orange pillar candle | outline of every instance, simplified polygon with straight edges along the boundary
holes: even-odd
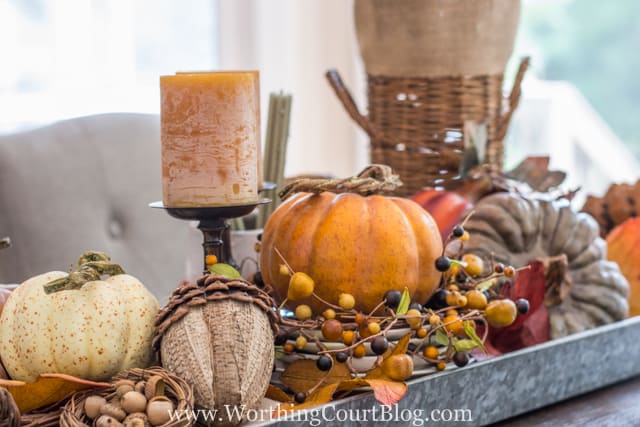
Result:
[[[257,71],[207,72],[185,73],[160,77],[161,95],[161,124],[163,203],[169,207],[220,206],[254,203],[258,200],[260,141],[260,120],[259,75]]]

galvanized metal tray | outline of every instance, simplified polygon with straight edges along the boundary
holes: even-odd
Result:
[[[469,365],[411,380],[407,394],[395,407],[383,409],[376,401],[371,392],[336,401],[293,416],[272,421],[252,424],[261,426],[322,425],[360,426],[389,425],[484,426],[640,375],[640,364],[635,356],[640,354],[640,316],[615,323]]]

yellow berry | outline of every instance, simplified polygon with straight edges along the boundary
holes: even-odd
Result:
[[[261,242],[255,242],[254,245],[254,252],[259,253],[261,249]]]
[[[421,327],[416,332],[416,336],[421,339],[426,337],[427,335],[427,331],[425,328]]]
[[[517,308],[515,303],[509,299],[502,299],[500,300],[494,300],[488,303],[485,310],[487,323],[496,328],[510,326],[516,319],[517,315]]]
[[[466,308],[471,309],[483,310],[487,305],[488,301],[484,293],[474,289],[469,291],[465,294],[467,301]]]
[[[289,268],[284,264],[280,264],[279,269],[279,273],[286,276],[291,275],[291,272]]]
[[[364,344],[358,344],[353,350],[353,357],[357,358],[361,358],[365,356],[366,354],[366,346],[365,348]]]
[[[308,341],[306,337],[302,335],[301,335],[297,337],[296,342],[296,346],[298,349],[302,349],[306,346]]]
[[[447,285],[446,289],[451,292],[458,291],[461,289],[456,285],[454,284],[449,284],[451,285]]]
[[[424,357],[429,358],[427,359],[437,360],[439,356],[439,352],[436,346],[428,346],[424,349],[423,353]]]
[[[323,317],[327,320],[335,319],[336,315],[336,313],[334,309],[328,308],[322,314]]]
[[[479,276],[483,273],[484,267],[484,263],[482,259],[478,256],[474,254],[469,253],[462,256],[462,261],[466,263],[466,267],[464,267],[465,272],[472,277]]]
[[[297,306],[295,310],[295,314],[296,318],[303,321],[308,319],[312,317],[312,312],[311,308],[307,305],[306,304],[302,304]]]
[[[467,303],[467,298],[459,292],[458,291],[454,291],[449,293],[446,297],[446,302],[449,306],[460,307],[464,307]]]
[[[313,280],[310,276],[303,272],[297,272],[292,275],[289,281],[289,284],[287,296],[288,299],[294,301],[310,297],[314,293],[315,284]]]
[[[380,324],[377,322],[370,322],[367,327],[370,334],[373,335],[378,334],[381,330]]]
[[[462,236],[460,237],[459,238],[460,241],[464,242],[468,241],[470,236],[468,232],[468,231],[465,230]]]
[[[208,254],[210,255],[206,255],[205,260],[206,265],[208,266],[216,264],[218,261],[217,256],[213,254]]]
[[[338,301],[338,305],[345,310],[351,310],[355,305],[355,300],[354,296],[348,293],[340,293]]]
[[[442,320],[441,319],[437,314],[433,314],[429,317],[428,321],[431,326],[436,326],[440,325]]]
[[[355,337],[355,332],[351,330],[347,330],[343,332],[342,337],[343,343],[348,346],[352,345],[354,341]]]
[[[411,309],[407,311],[405,319],[407,323],[411,329],[417,329],[421,327],[422,325],[422,320],[420,311],[416,309]]]

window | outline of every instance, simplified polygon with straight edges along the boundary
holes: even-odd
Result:
[[[169,0],[0,0],[0,40],[4,40],[2,66],[0,70],[0,132],[7,132],[70,117],[112,111],[159,112],[159,75],[187,69],[211,69],[217,65],[217,47],[215,33],[215,2],[208,0],[184,0],[180,2]]]

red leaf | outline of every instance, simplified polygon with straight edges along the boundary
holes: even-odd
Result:
[[[519,272],[514,284],[506,297],[515,300],[519,298],[526,298],[531,306],[527,314],[519,316],[513,324],[505,328],[490,328],[487,345],[488,351],[492,354],[501,354],[548,341],[550,337],[549,332],[549,318],[548,311],[544,303],[546,286],[544,262],[540,261],[535,261],[530,264],[530,268]]]
[[[407,387],[406,383],[379,379],[367,379],[366,381],[372,389],[376,400],[383,405],[388,406],[394,405],[407,393]]]

